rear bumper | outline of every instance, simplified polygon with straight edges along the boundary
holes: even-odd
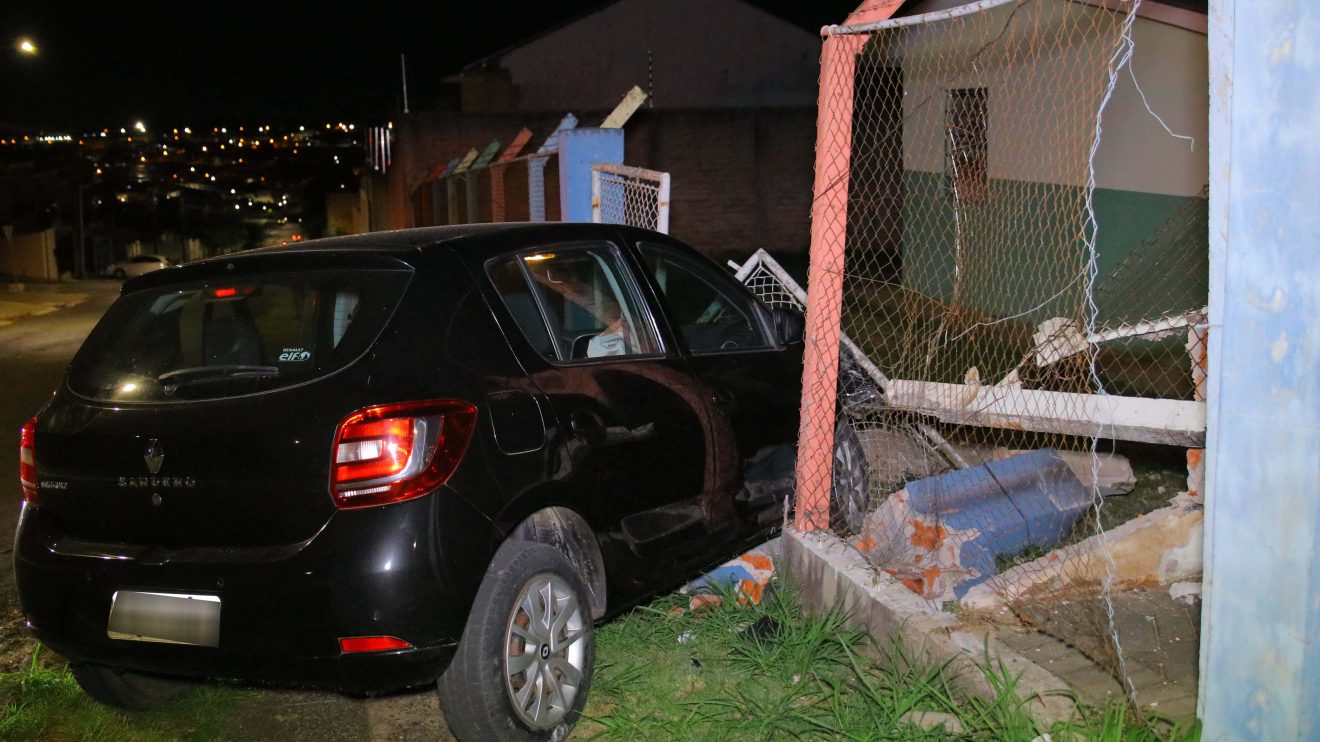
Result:
[[[37,638],[69,659],[167,674],[330,688],[352,692],[383,691],[431,682],[445,670],[461,633],[484,567],[477,543],[489,537],[490,525],[453,493],[443,490],[416,500],[383,507],[336,512],[316,536],[304,544],[262,550],[220,549],[176,551],[93,545],[73,541],[39,508],[26,508],[21,517],[15,549],[15,570],[21,607]],[[110,639],[106,632],[112,597],[118,589],[217,595],[221,601],[219,648]],[[412,650],[342,655],[338,639],[353,636],[394,636],[412,644]],[[436,523],[443,523],[446,534],[454,531],[462,557],[445,552]]]

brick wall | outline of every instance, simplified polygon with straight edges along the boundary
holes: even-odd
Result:
[[[805,251],[808,245],[815,133],[815,111],[811,108],[779,109],[640,110],[626,126],[625,164],[671,172],[672,180],[670,231],[674,236],[715,257],[744,256],[759,248],[780,252]],[[410,208],[408,195],[436,163],[446,161],[494,138],[506,143],[524,125],[536,132],[528,151],[538,145],[557,123],[561,115],[435,113],[410,116],[398,124],[394,166],[389,175],[389,228],[417,226],[417,216],[432,209]],[[526,164],[513,163],[505,174],[505,215],[508,220],[526,219]],[[551,164],[546,173],[548,217],[558,219],[557,181]],[[490,218],[489,174],[481,175],[481,218]],[[581,115],[583,122],[599,121],[601,115]]]

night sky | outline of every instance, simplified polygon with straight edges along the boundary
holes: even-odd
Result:
[[[6,0],[0,4],[0,127],[65,129],[127,126],[139,118],[154,129],[245,122],[279,124],[328,120],[383,121],[399,108],[399,53],[407,54],[410,104],[415,111],[433,107],[440,78],[477,59],[602,5],[601,0],[559,0],[535,3],[457,2],[450,0],[429,3],[265,2],[53,2],[49,0]],[[755,0],[751,3],[809,30],[840,21],[859,0]],[[15,43],[26,35],[40,47],[35,58],[19,54]]]

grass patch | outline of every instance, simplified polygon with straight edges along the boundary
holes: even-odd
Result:
[[[838,610],[819,616],[807,615],[789,589],[770,590],[761,606],[742,607],[730,600],[696,613],[688,610],[685,596],[667,596],[601,628],[598,633],[597,669],[588,707],[574,737],[587,739],[707,740],[827,739],[854,740],[1031,740],[1048,731],[1057,739],[1154,740],[1194,740],[1200,735],[1196,727],[1155,718],[1137,718],[1122,704],[1102,710],[1087,710],[1075,721],[1043,731],[1032,720],[1015,688],[1015,677],[1003,667],[985,668],[987,679],[999,692],[995,703],[960,696],[943,667],[922,661],[898,645],[880,646],[878,662],[860,653],[868,638],[849,628]],[[934,713],[957,721],[958,729],[914,723],[915,717]]]
[[[1049,549],[1033,544],[1013,554],[1003,554],[996,556],[997,571],[1001,573],[1015,566],[1033,561],[1049,553]]]
[[[225,712],[242,692],[215,686],[201,686],[180,700],[152,711],[132,714],[118,711],[97,703],[83,693],[63,661],[34,645],[31,658],[21,669],[0,674],[0,740],[40,740],[54,742],[73,740],[92,742],[191,740],[209,740],[221,737]]]

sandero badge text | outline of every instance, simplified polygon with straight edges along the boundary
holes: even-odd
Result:
[[[144,460],[150,476],[119,476],[117,483],[119,488],[194,488],[198,485],[193,477],[167,476],[158,476],[164,464],[165,455],[158,439],[151,439],[144,454]]]

